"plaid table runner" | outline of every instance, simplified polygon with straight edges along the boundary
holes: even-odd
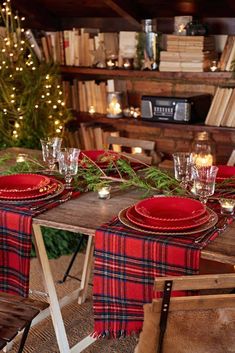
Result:
[[[137,333],[141,330],[143,321],[143,304],[151,302],[153,298],[153,285],[155,277],[162,276],[194,275],[199,273],[199,267],[200,251],[209,241],[198,244],[193,241],[198,234],[181,236],[163,235],[151,235],[142,233],[131,229],[122,224],[117,218],[97,229],[95,236],[95,264],[94,273],[93,304],[95,324],[94,331],[94,335],[99,336],[119,337],[123,335],[127,335],[133,332]],[[211,241],[219,234],[215,232],[210,238]],[[172,295],[181,295],[176,292]]]
[[[20,295],[26,297],[28,296],[29,288],[30,252],[31,254],[32,240],[32,218],[42,212],[59,205],[58,198],[56,198],[55,202],[46,205],[45,201],[42,201],[43,209],[33,211],[26,205],[21,207],[5,204],[0,206],[0,291],[7,292],[11,294]],[[80,192],[74,192],[72,197],[78,196]]]

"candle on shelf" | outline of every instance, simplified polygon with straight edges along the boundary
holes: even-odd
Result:
[[[234,212],[235,200],[231,199],[225,199],[223,198],[219,200],[221,207],[221,213],[223,214],[232,215]]]
[[[133,69],[133,58],[123,58],[123,68],[126,69]]]
[[[210,69],[213,73],[214,72],[218,70],[217,61],[215,60],[213,60],[211,64]]]
[[[117,66],[117,60],[115,56],[113,55],[111,55],[106,61],[106,65],[108,69],[115,69]]]
[[[101,187],[98,191],[98,198],[101,199],[109,199],[110,197],[111,186],[105,186]]]
[[[107,97],[107,105],[108,103],[107,110],[107,117],[113,118],[117,118],[122,116],[122,108],[121,106],[122,96],[120,92],[108,92]]]
[[[18,163],[25,162],[28,156],[27,154],[18,154],[16,158],[16,162]]]
[[[89,108],[88,113],[89,111],[89,114],[93,115],[96,111],[95,112],[95,108],[92,104]]]

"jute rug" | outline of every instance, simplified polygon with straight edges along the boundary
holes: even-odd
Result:
[[[84,304],[78,306],[77,301],[74,301],[63,308],[62,313],[70,346],[71,347],[92,332],[93,328],[92,295],[92,287],[90,284],[89,289],[88,298]],[[59,351],[51,319],[48,317],[31,328],[25,346],[24,353],[59,353]],[[85,353],[133,353],[136,345],[136,337],[126,337],[128,338],[116,339],[100,339],[83,351]],[[58,297],[61,298],[73,290],[77,289],[79,285],[78,281],[74,279],[68,278],[64,284],[60,284],[56,283],[62,278],[71,256],[63,256],[58,259],[50,260],[51,267],[56,286]],[[44,291],[41,274],[37,259],[31,259],[30,289],[40,291]],[[81,273],[84,256],[84,254],[78,254],[71,272],[71,275],[81,278]],[[12,353],[17,353],[18,343],[18,338],[9,352]],[[33,295],[38,299],[43,300],[43,298],[37,295]]]

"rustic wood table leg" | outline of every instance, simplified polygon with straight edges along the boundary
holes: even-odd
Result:
[[[94,236],[90,235],[88,237],[88,241],[87,245],[85,258],[83,267],[83,271],[82,275],[81,282],[79,290],[78,299],[78,304],[82,304],[86,300],[88,288],[89,279],[91,271],[93,255],[94,247]]]

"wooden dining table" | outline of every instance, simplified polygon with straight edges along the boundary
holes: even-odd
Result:
[[[104,223],[109,221],[118,214],[120,210],[133,204],[140,199],[142,194],[140,190],[133,190],[114,192],[109,200],[102,200],[97,197],[97,193],[93,192],[84,193],[77,198],[69,201],[38,216],[33,219],[34,240],[35,244],[41,264],[49,297],[51,314],[56,334],[60,352],[64,353],[71,352],[80,352],[95,340],[90,335],[70,349],[69,346],[58,301],[43,240],[41,230],[42,226],[71,231],[75,233],[82,233],[87,235],[88,239],[81,283],[78,293],[78,300],[79,304],[83,303],[86,297],[88,285],[88,281],[91,269],[94,245],[94,235],[97,228]],[[225,231],[203,249],[201,251],[201,258],[216,261],[222,263],[235,265],[235,222],[229,225]]]
[[[72,348],[69,345],[61,312],[61,306],[77,298],[80,305],[85,301],[87,293],[89,277],[92,269],[94,242],[94,237],[96,229],[103,224],[108,222],[114,217],[118,215],[119,211],[135,203],[143,196],[143,192],[138,189],[129,189],[127,190],[118,190],[111,193],[111,198],[106,200],[99,199],[96,192],[91,192],[83,193],[76,197],[58,206],[38,215],[33,218],[33,240],[43,275],[45,288],[50,306],[49,308],[55,331],[60,353],[70,353],[81,352],[88,346],[96,340],[90,334]],[[88,238],[80,287],[64,299],[63,304],[58,299],[42,234],[41,227],[46,227],[85,234]],[[201,258],[215,261],[226,264],[235,265],[235,222],[233,222],[214,240],[201,250]],[[25,150],[19,149],[10,149],[11,152],[20,153],[25,152]]]

